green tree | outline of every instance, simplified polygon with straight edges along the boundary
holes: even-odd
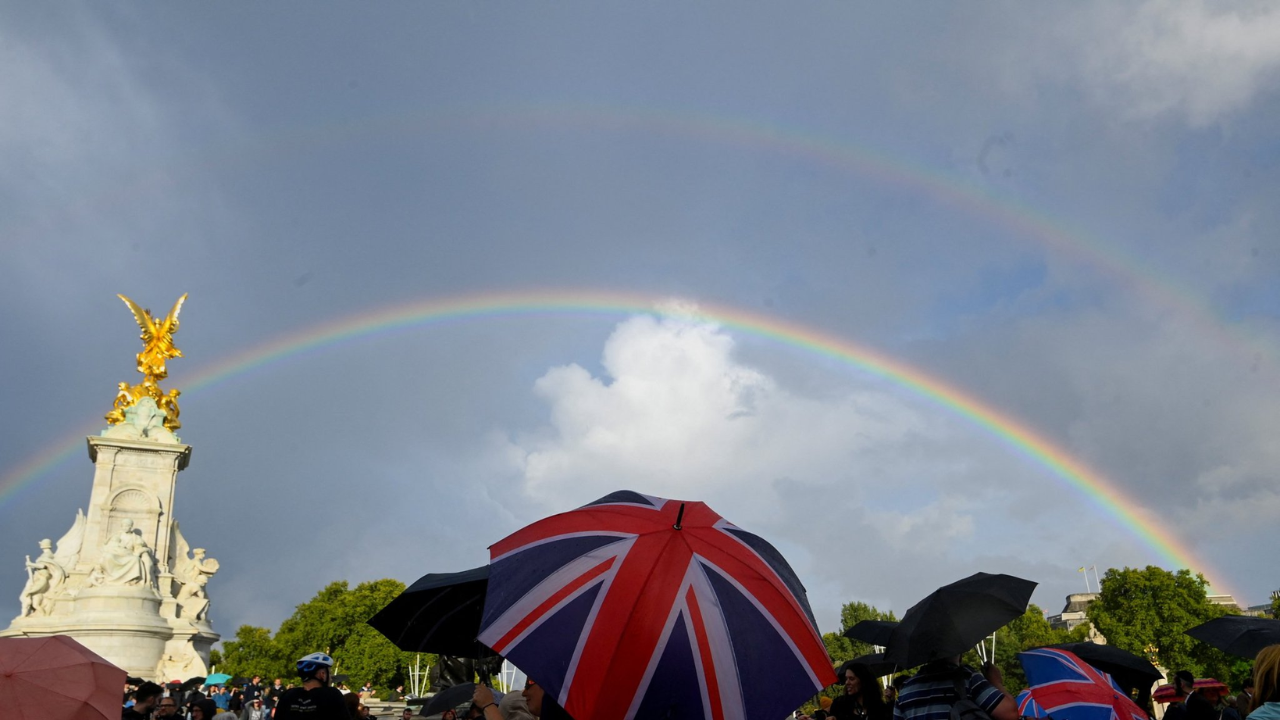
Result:
[[[294,613],[282,623],[273,637],[269,629],[246,625],[238,628],[235,639],[223,643],[218,670],[236,676],[291,677],[296,659],[315,652],[325,652],[335,659],[334,673],[349,675],[353,685],[368,681],[381,690],[406,682],[407,668],[416,655],[401,651],[366,622],[403,591],[405,586],[397,580],[385,579],[360,584],[351,590],[345,580],[329,584],[308,601],[296,607]],[[435,658],[429,655],[423,660],[434,665]]]
[[[260,675],[264,677],[287,677],[292,674],[292,664],[283,658],[268,629],[243,624],[237,631],[235,640],[224,642],[221,662],[217,663],[218,671],[234,676],[249,677]]]
[[[1270,613],[1271,617],[1280,619],[1280,591],[1273,593],[1270,609]]]
[[[412,662],[413,654],[401,651],[379,633],[367,625],[366,621],[384,607],[405,589],[404,584],[391,578],[363,583],[350,590],[346,581],[335,582],[325,587],[311,600],[297,607],[293,615],[282,623],[273,641],[279,655],[291,664],[294,659],[313,652],[326,652],[335,659],[335,673],[348,674],[354,683],[370,682],[379,688],[391,687],[404,682],[408,664]]]
[[[1109,569],[1103,577],[1100,595],[1088,608],[1088,618],[1110,644],[1140,655],[1148,655],[1148,649],[1153,648],[1160,665],[1173,671],[1187,669],[1201,677],[1216,673],[1224,681],[1233,675],[1234,662],[1222,653],[1185,635],[1186,629],[1229,613],[1226,607],[1209,603],[1205,578],[1186,569],[1173,572],[1149,565],[1144,569]]]
[[[1088,630],[1087,625],[1082,625],[1071,631],[1053,628],[1045,617],[1043,610],[1034,604],[1030,604],[1025,613],[998,630],[995,639],[995,663],[1002,671],[1007,689],[1015,694],[1026,687],[1026,677],[1017,658],[1017,653],[1036,647],[1084,640]],[[977,668],[981,660],[975,651],[966,655],[965,663]]]
[[[897,621],[897,617],[892,611],[884,612],[869,604],[859,601],[844,604],[841,611],[841,632],[843,633],[858,623],[866,620]],[[845,660],[874,652],[874,648],[870,643],[844,638],[848,643],[848,652],[852,653]],[[837,659],[833,656],[833,660]]]

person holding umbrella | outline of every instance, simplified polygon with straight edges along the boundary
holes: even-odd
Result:
[[[962,664],[958,655],[951,658],[933,661],[922,668],[918,674],[902,686],[893,714],[894,720],[948,720],[953,706],[962,699],[961,693],[994,720],[1018,720],[1019,714],[1016,702],[1004,688],[1002,672],[993,663],[987,663],[981,674]]]

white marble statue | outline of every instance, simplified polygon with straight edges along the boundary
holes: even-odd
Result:
[[[150,547],[140,535],[134,532],[134,522],[127,518],[123,520],[121,532],[108,540],[103,546],[99,562],[92,576],[94,584],[139,585],[155,587],[155,557]]]
[[[169,443],[179,443],[179,438],[163,424],[167,416],[151,397],[143,397],[134,404],[124,409],[124,421],[110,426],[100,434],[105,438],[136,440],[141,439]]]
[[[28,555],[25,562],[29,578],[21,593],[21,611],[19,617],[25,617],[35,614],[48,615],[52,607],[49,596],[57,591],[66,579],[65,570],[56,561],[52,548],[52,542],[47,538],[38,543],[42,553],[33,562]]]
[[[197,548],[192,551],[193,556],[187,559],[185,549],[182,553],[183,559],[175,571],[175,576],[183,585],[176,598],[182,609],[182,616],[194,623],[206,617],[209,603],[205,588],[209,579],[220,569],[217,559],[206,558],[204,548]]]

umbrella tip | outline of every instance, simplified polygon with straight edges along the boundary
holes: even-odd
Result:
[[[682,502],[680,505],[676,521],[673,527],[676,530],[682,530],[682,521],[683,515],[685,508],[685,503]]]

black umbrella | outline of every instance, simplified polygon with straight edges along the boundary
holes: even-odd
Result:
[[[1163,674],[1150,662],[1145,658],[1111,645],[1103,645],[1087,642],[1079,642],[1053,645],[1047,647],[1069,651],[1096,669],[1108,673],[1127,693],[1137,688],[1149,691],[1152,684],[1163,679]]]
[[[429,574],[422,577],[367,621],[400,649],[411,652],[427,652],[451,656],[476,658],[491,656],[491,652],[477,641],[488,582],[489,565],[454,573]]]
[[[422,716],[430,716],[439,714],[449,709],[454,709],[471,702],[476,688],[476,683],[470,682],[453,686],[438,693],[426,701],[419,713]],[[494,691],[495,700],[500,700],[504,694]]]
[[[1280,620],[1248,616],[1223,616],[1186,630],[1186,634],[1198,640],[1232,655],[1253,659],[1261,649],[1280,642]]]
[[[335,684],[341,683],[345,683],[349,681],[349,675],[345,674],[338,674],[332,676],[330,680]]]
[[[848,661],[835,670],[840,682],[844,683],[845,673],[852,665],[859,664],[866,666],[872,676],[881,677],[892,674],[900,668],[895,663],[885,660],[883,653],[870,653]]]
[[[205,677],[194,677],[187,680],[181,684],[180,689],[184,692],[197,689],[204,685]]]
[[[993,632],[1024,613],[1036,583],[1004,574],[980,573],[940,588],[908,610],[890,636],[885,657],[903,668],[915,667],[932,661],[962,654]]]
[[[863,620],[843,632],[843,636],[852,639],[883,647],[887,646],[893,630],[899,623],[895,621],[873,620]]]

